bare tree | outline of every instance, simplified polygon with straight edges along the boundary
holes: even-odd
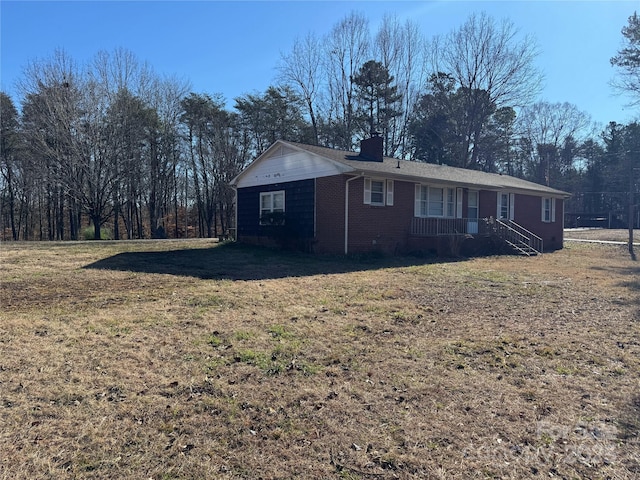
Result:
[[[155,156],[157,151],[159,120],[156,111],[148,106],[141,98],[132,94],[128,89],[124,88],[117,93],[113,101],[109,103],[105,117],[97,122],[102,122],[102,137],[107,157],[114,174],[113,180],[112,199],[114,211],[114,236],[119,239],[119,218],[121,214],[129,238],[144,237],[143,214],[140,210],[145,203],[149,207],[150,197],[155,198],[154,194],[148,193],[155,188],[155,174],[151,172],[157,160]],[[148,218],[155,220],[153,205]],[[150,226],[152,235],[155,225],[151,221]]]
[[[139,61],[132,52],[123,48],[118,48],[111,52],[99,51],[92,60],[87,73],[92,89],[93,103],[95,107],[96,122],[102,122],[104,129],[102,139],[105,144],[104,148],[114,175],[113,179],[111,204],[113,208],[114,236],[119,239],[120,216],[122,217],[128,238],[140,238],[145,236],[143,206],[148,200],[146,183],[150,178],[148,170],[154,162],[152,158],[157,148],[157,135],[153,130],[158,127],[158,120],[150,105],[151,98],[157,89],[157,77],[148,64]],[[150,228],[152,235],[156,227],[155,217]],[[156,213],[155,204],[152,209]]]
[[[219,137],[220,132],[225,130],[229,119],[229,115],[224,108],[224,103],[221,96],[212,96],[192,93],[182,101],[183,112],[181,120],[186,130],[185,137],[187,141],[189,162],[193,179],[199,216],[199,224],[200,236],[212,237],[216,235],[217,208],[218,204],[216,196],[218,188],[216,181],[218,159]]]
[[[574,105],[566,102],[562,103],[538,102],[530,106],[523,108],[517,120],[517,130],[525,141],[520,145],[528,145],[527,152],[523,152],[528,161],[528,170],[532,180],[549,185],[553,182],[552,177],[559,177],[572,167],[570,158],[565,157],[566,162],[561,162],[560,150],[569,138],[577,142],[582,142],[592,135],[594,126],[589,114],[580,110]]]
[[[394,117],[387,127],[385,134],[385,155],[403,158],[409,158],[411,150],[409,144],[409,126],[414,109],[417,102],[420,89],[424,82],[425,67],[424,44],[417,25],[409,19],[402,25],[396,16],[385,15],[374,40],[374,55],[394,78],[398,94],[401,98],[398,116]]]
[[[320,42],[313,34],[309,33],[304,39],[296,39],[290,53],[282,56],[278,67],[280,74],[280,79],[295,90],[300,97],[304,101],[313,131],[313,143],[318,144],[319,138],[317,112],[318,90],[322,75],[322,64],[321,60],[322,52]]]
[[[20,179],[19,153],[20,147],[19,116],[11,98],[4,92],[0,92],[0,218],[0,229],[3,233],[5,228],[5,221],[7,217],[13,240],[18,240],[19,230],[16,219],[16,205],[18,201],[18,194]]]
[[[85,80],[80,70],[72,59],[62,50],[56,50],[51,58],[41,61],[33,61],[27,67],[20,88],[25,99],[23,106],[23,124],[25,128],[25,135],[33,163],[34,171],[38,176],[42,190],[42,199],[46,220],[46,228],[40,228],[40,238],[63,239],[65,232],[65,209],[83,208],[88,212],[93,208],[85,201],[95,199],[83,196],[83,184],[87,163],[85,137],[85,123],[86,105],[83,99],[85,88]],[[79,225],[70,224],[73,238]],[[76,215],[69,215],[72,222]]]
[[[65,212],[69,211],[69,228],[74,239],[80,222],[80,209],[92,221],[95,239],[101,238],[101,226],[113,219],[114,233],[119,239],[119,221],[122,214],[129,238],[145,236],[145,226],[147,219],[151,235],[156,234],[167,209],[167,192],[170,187],[178,135],[176,131],[180,96],[187,89],[176,86],[169,95],[168,83],[158,78],[146,64],[141,63],[128,51],[121,49],[111,53],[99,52],[87,68],[80,71],[64,52],[57,52],[51,60],[31,63],[23,83],[25,128],[34,161],[38,162],[36,169],[43,177],[48,238],[63,238],[65,234]],[[174,131],[171,149],[167,147],[172,127]]]
[[[518,38],[518,32],[511,21],[505,20],[498,24],[495,20],[484,13],[478,14],[473,13],[464,24],[444,37],[434,39],[432,47],[434,72],[444,72],[452,76],[466,94],[467,112],[479,120],[467,122],[470,128],[466,133],[464,143],[467,159],[464,163],[470,166],[476,165],[479,152],[476,146],[480,143],[483,132],[484,120],[488,113],[482,106],[488,103],[498,108],[507,106],[520,107],[529,104],[540,91],[542,76],[535,68],[534,61],[538,53],[534,39],[530,37]]]
[[[219,124],[213,139],[214,148],[217,153],[214,172],[215,190],[215,200],[217,204],[218,217],[220,221],[220,231],[222,238],[228,238],[231,226],[233,228],[235,192],[230,186],[231,180],[240,173],[249,161],[247,146],[243,141],[243,135],[238,127],[239,119],[238,114],[228,114],[223,117],[225,121]]]
[[[151,228],[156,231],[157,235],[161,234],[161,229],[168,228],[164,223],[165,218],[169,216],[169,211],[173,209],[174,219],[174,231],[175,237],[179,237],[178,224],[178,194],[183,189],[178,187],[179,179],[183,178],[182,171],[185,166],[185,161],[180,132],[180,116],[182,112],[182,100],[188,93],[190,86],[187,81],[176,78],[157,78],[154,82],[153,93],[151,97],[151,106],[156,113],[159,122],[158,135],[158,160],[151,165],[157,170],[151,175],[156,182],[149,191],[149,207]]]
[[[364,62],[369,59],[369,42],[368,21],[363,15],[353,12],[334,27],[326,38],[325,43],[326,52],[324,65],[327,76],[327,97],[329,101],[325,115],[325,120],[327,124],[326,142],[331,146],[347,149],[351,149],[355,145],[354,132],[356,124],[356,86],[353,81],[357,71]]]
[[[141,62],[132,51],[122,48],[118,48],[110,52],[102,50],[97,53],[92,60],[88,72],[88,79],[94,82],[98,93],[105,96],[110,103],[118,93],[124,89],[148,103],[150,96],[153,92],[157,76],[146,62]]]

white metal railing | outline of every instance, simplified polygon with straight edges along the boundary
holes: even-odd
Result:
[[[513,221],[505,221],[492,218],[447,218],[425,217],[413,217],[411,225],[411,235],[427,237],[440,236],[475,235],[495,235],[524,253],[530,250],[541,254],[543,250],[543,239]]]
[[[533,250],[537,253],[542,253],[543,249],[543,242],[542,238],[513,221],[511,220],[506,221],[496,220],[496,225],[498,229],[499,236],[504,239],[510,241],[516,248],[525,247]]]
[[[426,217],[413,217],[411,225],[411,235],[416,236],[436,236],[475,235],[488,233],[488,219],[466,218],[448,218]]]

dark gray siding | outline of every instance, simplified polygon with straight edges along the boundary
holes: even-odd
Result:
[[[309,239],[314,237],[314,217],[315,179],[308,179],[299,181],[268,185],[243,188],[238,189],[237,196],[237,224],[238,237],[247,236],[268,236],[273,234],[273,227],[260,226],[260,192],[285,190],[285,229],[288,234],[298,236],[296,238]]]

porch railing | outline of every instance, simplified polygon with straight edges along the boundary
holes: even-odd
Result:
[[[439,236],[472,235],[481,235],[490,233],[489,219],[465,218],[433,218],[413,217],[411,225],[411,235],[416,236]]]
[[[448,236],[463,236],[467,235],[480,236],[492,235],[500,238],[516,250],[526,255],[535,255],[543,252],[543,239],[513,221],[500,220],[492,218],[473,219],[469,218],[427,218],[413,217],[411,225],[411,235],[425,237]]]

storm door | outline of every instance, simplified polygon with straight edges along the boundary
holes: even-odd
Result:
[[[468,191],[467,212],[467,233],[474,235],[478,233],[478,226],[479,204],[479,191]]]

